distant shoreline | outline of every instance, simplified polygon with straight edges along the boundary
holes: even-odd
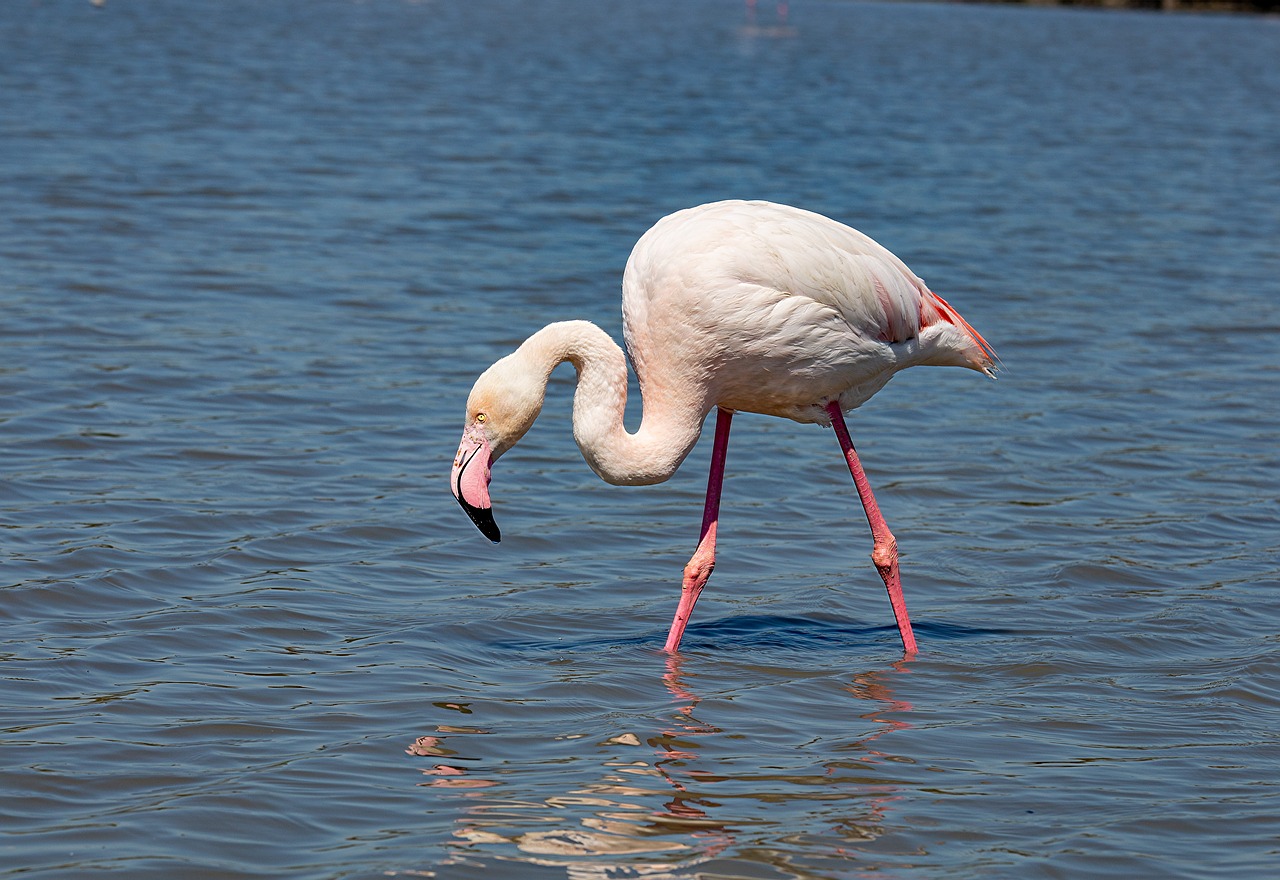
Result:
[[[1198,11],[1275,13],[1280,12],[1280,0],[959,0],[965,2],[998,3],[1037,6],[1072,6],[1098,8],[1131,9],[1145,9],[1163,11]]]

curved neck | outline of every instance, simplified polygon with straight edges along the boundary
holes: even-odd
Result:
[[[625,431],[624,416],[628,392],[626,358],[621,348],[601,329],[588,321],[569,321],[550,324],[526,340],[519,351],[540,362],[548,379],[555,366],[569,360],[577,370],[578,382],[574,398],[573,427],[575,440],[589,466],[605,481],[617,485],[645,485],[664,481],[671,477],[698,440],[704,418],[710,408],[700,391],[684,394],[641,381],[643,413],[640,427],[634,435]]]

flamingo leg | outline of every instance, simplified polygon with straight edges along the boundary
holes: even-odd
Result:
[[[710,467],[702,527],[698,546],[684,570],[681,598],[666,642],[664,650],[674,653],[677,649],[695,604],[715,566],[715,544],[728,438],[733,411],[718,407],[714,442]]]
[[[830,416],[869,523],[874,541],[872,559],[887,589],[904,649],[907,654],[917,654],[917,646],[909,619],[900,582],[896,541],[882,515],[874,498],[871,488],[852,443],[838,401],[833,401],[825,407]]]

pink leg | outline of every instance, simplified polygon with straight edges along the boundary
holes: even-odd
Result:
[[[868,481],[853,446],[838,401],[832,401],[826,408],[830,416],[866,514],[874,539],[872,558],[886,586],[902,641],[905,652],[909,654],[917,654],[917,646],[909,619],[900,583],[896,541],[879,510]]]
[[[665,651],[674,653],[677,649],[695,604],[714,568],[715,560],[715,544],[728,438],[733,412],[719,407],[717,413],[716,428],[700,539],[697,549],[684,570],[681,598],[665,646]]]

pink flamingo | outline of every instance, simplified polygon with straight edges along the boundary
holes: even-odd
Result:
[[[709,411],[718,411],[700,542],[684,571],[682,594],[664,649],[675,653],[696,602],[714,567],[719,505],[731,418],[739,410],[834,427],[873,534],[872,559],[888,591],[905,653],[917,650],[900,584],[896,542],[880,512],[848,434],[843,414],[866,402],[899,370],[916,365],[962,366],[994,377],[995,352],[977,331],[891,252],[856,230],[818,214],[768,202],[724,201],[687,209],[661,219],[635,245],[624,272],[622,305],[625,342],[638,378],[644,408],[639,430],[628,434],[623,421],[627,392],[626,355],[604,331],[587,321],[557,322],[540,330],[478,377],[467,401],[465,426],[450,478],[453,494],[483,534],[494,542],[500,541],[488,491],[491,465],[530,429],[541,409],[550,372],[562,362],[571,361],[578,374],[573,411],[573,435],[588,465],[605,481],[617,485],[655,484],[669,479],[695,445]]]

